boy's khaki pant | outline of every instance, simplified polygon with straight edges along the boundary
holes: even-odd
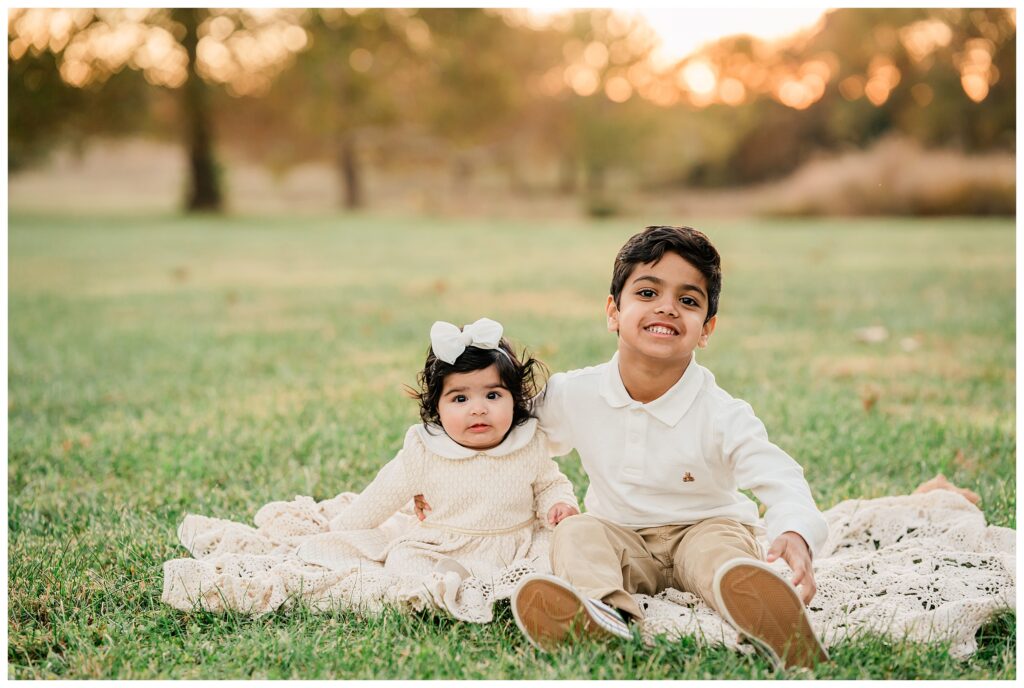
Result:
[[[761,547],[755,538],[750,527],[726,518],[714,518],[687,525],[671,525],[631,529],[585,513],[562,520],[554,531],[550,551],[553,572],[588,597],[599,599],[639,619],[643,618],[643,612],[629,593],[654,594],[669,587],[697,594],[709,605],[716,609],[712,588],[714,576],[719,567],[729,560],[740,557],[762,559]]]

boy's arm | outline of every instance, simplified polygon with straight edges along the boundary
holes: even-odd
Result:
[[[574,448],[571,437],[571,429],[566,411],[566,400],[568,389],[568,379],[565,373],[557,373],[548,380],[544,390],[533,400],[534,405],[533,410],[539,422],[539,429],[547,435],[550,456],[561,456],[567,454]]]
[[[801,466],[779,447],[769,441],[765,427],[746,402],[734,400],[716,420],[716,431],[724,460],[731,467],[738,487],[751,490],[766,507],[765,524],[769,541],[774,545],[781,534],[791,531],[803,538],[812,555],[823,547],[828,535],[827,523],[815,503]]]
[[[380,470],[375,478],[347,507],[330,522],[331,530],[349,530],[375,528],[385,521],[408,502],[412,496],[412,492],[406,468],[405,447],[397,455]]]

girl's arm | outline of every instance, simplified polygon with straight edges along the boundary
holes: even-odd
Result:
[[[330,523],[332,530],[348,530],[374,528],[380,525],[409,501],[413,495],[408,474],[408,442],[398,455],[383,467],[371,483],[339,514]]]
[[[578,510],[578,504],[574,492],[572,484],[565,475],[561,473],[559,466],[555,461],[547,456],[546,450],[538,460],[536,477],[533,484],[535,512],[540,519],[547,522],[548,513],[552,506],[559,503],[564,503]]]

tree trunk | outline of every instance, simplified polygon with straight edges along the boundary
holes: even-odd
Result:
[[[359,168],[354,135],[351,131],[340,136],[337,148],[337,162],[343,188],[343,201],[345,209],[353,210],[363,207],[364,203],[361,175]]]
[[[509,150],[500,150],[496,155],[497,162],[504,171],[507,176],[510,190],[512,194],[520,196],[526,195],[530,192],[530,188],[522,172],[519,162],[514,154]]]
[[[475,172],[475,166],[467,154],[455,153],[451,168],[452,176],[451,178],[453,190],[460,193],[467,191],[471,185]]]
[[[558,190],[560,194],[567,195],[575,194],[577,190],[577,161],[575,155],[569,153],[565,153],[560,156]]]
[[[188,54],[187,79],[182,89],[182,104],[186,131],[185,135],[189,162],[189,182],[186,201],[186,210],[190,212],[199,211],[219,212],[222,208],[222,195],[212,149],[207,85],[196,72],[196,52],[198,41],[198,27],[201,21],[200,10],[195,8],[183,8],[173,10],[174,19],[185,26],[185,35],[181,42]]]
[[[589,163],[587,167],[586,185],[587,191],[591,194],[602,193],[605,189],[605,169],[603,165],[596,163]]]

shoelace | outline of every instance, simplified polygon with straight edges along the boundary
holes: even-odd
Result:
[[[627,633],[629,632],[627,624],[619,611],[600,600],[589,597],[588,602],[592,607],[594,611],[598,613],[595,617],[596,621],[608,630],[618,629]]]

